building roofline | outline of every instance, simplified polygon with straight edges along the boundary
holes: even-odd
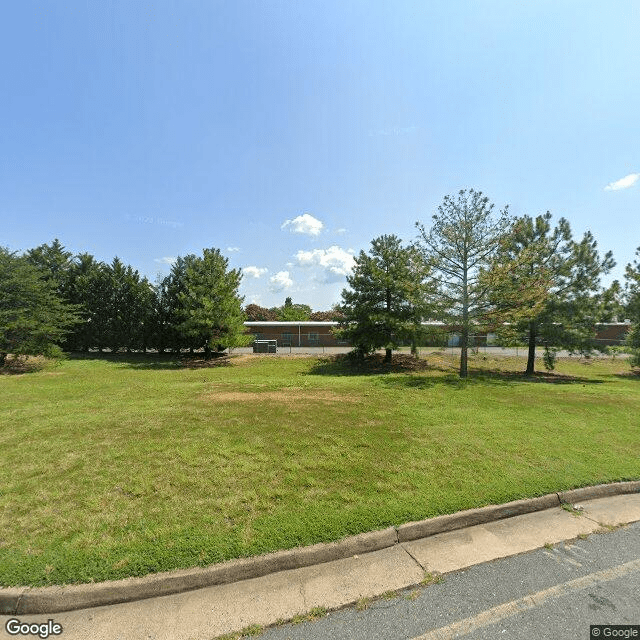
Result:
[[[248,327],[259,326],[271,326],[275,327],[280,326],[336,326],[340,323],[336,321],[246,321],[243,325]],[[420,323],[424,325],[445,326],[445,323],[437,321],[429,321]]]

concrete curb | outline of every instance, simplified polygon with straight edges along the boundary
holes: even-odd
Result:
[[[555,493],[536,498],[515,501],[501,505],[490,505],[485,507],[467,510],[449,515],[440,516],[426,520],[404,524],[398,527],[398,538],[401,543],[431,536],[436,534],[494,521],[523,514],[547,509],[560,506],[559,496]]]
[[[100,583],[36,588],[25,587],[11,588],[0,588],[0,615],[46,614],[116,604],[167,595],[255,578],[282,571],[315,565],[380,550],[403,543],[441,533],[559,506],[563,503],[575,503],[579,501],[631,493],[640,493],[640,481],[635,481],[589,487],[465,511],[349,537],[341,541],[282,551],[255,557],[230,561],[204,568],[197,568],[154,574],[148,576]]]
[[[640,493],[640,481],[629,481],[620,483],[606,484],[589,487],[580,488],[557,493],[561,503],[568,503],[575,504],[581,501],[607,497],[617,495],[635,493]]]

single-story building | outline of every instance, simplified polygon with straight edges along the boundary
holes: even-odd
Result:
[[[277,347],[345,346],[349,346],[347,342],[338,342],[332,332],[333,328],[338,326],[338,322],[324,321],[249,321],[244,323],[247,332],[253,335],[256,340],[277,340]]]
[[[332,331],[340,323],[333,321],[249,321],[244,323],[247,333],[253,335],[256,340],[277,340],[277,347],[293,347],[350,346],[347,341],[338,341]],[[601,323],[596,325],[596,339],[599,344],[606,346],[618,345],[622,344],[630,328],[629,321],[621,323]],[[449,327],[442,322],[423,322],[422,324],[433,329],[433,345],[441,343],[436,334],[442,335],[443,345],[453,346],[457,345],[455,328]],[[474,345],[481,346],[492,343],[493,334],[479,332],[474,337]]]

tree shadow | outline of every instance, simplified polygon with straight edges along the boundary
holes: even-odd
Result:
[[[640,381],[640,369],[635,369],[624,373],[619,373],[613,374],[614,377],[626,380]]]
[[[189,354],[129,353],[89,352],[74,352],[67,355],[69,360],[92,360],[115,363],[125,368],[141,370],[169,370],[215,368],[231,365],[229,354],[213,354],[209,360],[205,359],[201,353]]]
[[[0,368],[0,375],[21,375],[38,372],[50,368],[50,361],[41,357],[30,357],[20,356],[18,357],[8,357],[4,364]]]
[[[517,384],[551,384],[556,385],[585,384],[600,384],[604,381],[578,376],[571,376],[550,372],[538,372],[528,376],[523,372],[492,368],[479,368],[470,363],[467,378],[460,378],[455,368],[430,363],[426,360],[404,355],[395,355],[390,363],[384,363],[382,356],[375,355],[359,361],[344,355],[321,358],[310,370],[308,375],[349,376],[378,376],[382,384],[390,388],[429,388],[438,385],[445,385],[460,389],[473,385],[492,385],[509,386]]]
[[[335,355],[321,356],[309,371],[309,375],[352,376],[370,376],[394,373],[402,373],[432,370],[433,366],[429,365],[426,360],[414,358],[413,356],[401,354],[394,354],[391,362],[385,362],[383,356],[376,354],[360,359],[355,358],[348,354],[337,354]]]

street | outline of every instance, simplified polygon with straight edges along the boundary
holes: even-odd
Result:
[[[268,629],[262,637],[266,640],[372,640],[441,640],[453,638],[472,640],[508,639],[519,640],[535,640],[589,639],[591,624],[640,625],[640,522],[613,531],[551,546],[527,553],[486,563],[445,575],[441,583],[401,591],[398,595],[385,597],[333,612],[317,620]]]

